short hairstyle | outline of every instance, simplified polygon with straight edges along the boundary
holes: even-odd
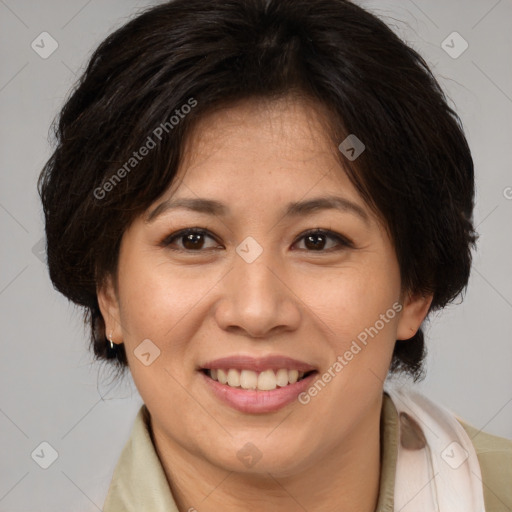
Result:
[[[132,221],[141,214],[172,184],[182,157],[185,138],[196,122],[208,113],[246,99],[276,99],[295,93],[328,109],[332,140],[337,146],[351,133],[365,144],[365,151],[354,161],[337,151],[341,164],[357,191],[386,227],[397,256],[403,289],[419,295],[434,294],[429,313],[451,303],[467,286],[471,265],[471,250],[478,237],[473,228],[474,172],[472,157],[460,121],[423,58],[403,41],[380,19],[348,0],[175,0],[148,8],[107,37],[94,51],[84,71],[53,124],[54,151],[40,174],[38,186],[45,217],[47,262],[53,286],[85,311],[84,319],[91,331],[91,345],[97,360],[106,359],[124,373],[127,363],[124,343],[111,350],[105,337],[105,323],[98,306],[97,289],[110,274],[115,282],[121,237]],[[396,340],[390,372],[407,372],[416,380],[424,375],[425,338],[421,327],[409,340]],[[145,145],[147,155],[136,159],[133,154]]]

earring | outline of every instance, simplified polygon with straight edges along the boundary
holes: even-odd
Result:
[[[114,345],[112,340],[112,336],[113,332],[112,330],[109,337],[108,335],[108,339],[110,342],[110,346],[111,350],[114,350]]]

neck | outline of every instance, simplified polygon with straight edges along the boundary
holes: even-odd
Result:
[[[271,472],[259,473],[240,473],[226,470],[212,464],[203,457],[193,454],[166,437],[153,433],[155,446],[168,480],[172,494],[180,512],[216,512],[220,510],[227,512],[243,510],[253,511],[270,510],[274,512],[306,511],[313,512],[332,512],[342,510],[356,510],[360,512],[374,512],[378,501],[380,477],[380,412],[381,400],[378,407],[374,410],[346,436],[324,454],[319,454],[314,463],[300,471],[286,476],[275,475]]]

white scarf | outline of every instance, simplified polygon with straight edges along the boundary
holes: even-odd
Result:
[[[472,442],[462,426],[451,412],[414,391],[390,387],[386,391],[391,398],[398,412],[399,440],[395,486],[394,511],[407,512],[485,512],[482,480],[479,462]]]

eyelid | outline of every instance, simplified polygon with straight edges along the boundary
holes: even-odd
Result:
[[[188,234],[195,234],[193,233],[204,235],[210,237],[218,243],[215,236],[206,228],[192,227],[188,228],[184,228],[174,232],[168,235],[158,244],[164,247],[169,248],[172,240],[178,239]],[[204,251],[201,250],[197,251],[190,251],[179,249],[175,249],[182,252],[187,252],[191,253],[195,252],[199,253]]]
[[[317,234],[332,238],[338,242],[340,246],[344,247],[355,248],[354,242],[347,237],[330,229],[324,228],[314,228],[305,231],[298,235],[296,239],[292,245],[294,245],[299,241],[309,235],[313,235]],[[338,249],[332,248],[327,250],[319,251],[306,251],[312,253],[316,252],[320,253],[332,252]]]
[[[179,239],[187,234],[199,234],[207,236],[219,243],[215,235],[213,235],[207,228],[193,227],[188,228],[183,228],[168,235],[161,241],[159,245],[170,250],[192,254],[199,254],[210,249],[200,249],[196,251],[183,249],[174,249],[170,247],[172,239],[173,240]],[[317,227],[319,228],[308,229],[304,231],[297,236],[292,245],[294,245],[309,235],[324,235],[337,241],[339,246],[343,248],[355,248],[354,242],[347,237],[330,229]],[[300,250],[312,253],[318,252],[320,254],[333,252],[342,249],[330,248],[329,249],[316,251],[312,250],[302,249]]]

